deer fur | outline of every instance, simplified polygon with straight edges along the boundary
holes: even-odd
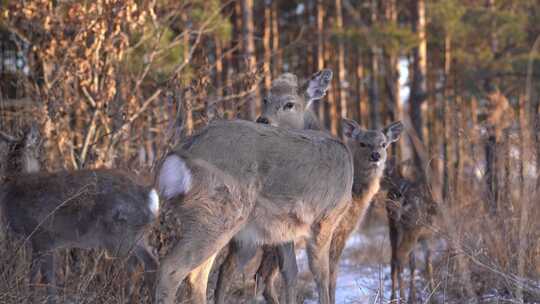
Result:
[[[30,275],[30,284],[35,283],[40,271],[49,296],[49,303],[55,303],[55,265],[54,250],[64,248],[104,248],[110,257],[123,258],[133,253],[144,265],[147,283],[153,285],[157,261],[146,245],[143,238],[145,231],[157,217],[159,212],[159,198],[155,189],[135,183],[129,175],[117,170],[94,170],[64,171],[52,173],[34,172],[39,161],[34,156],[39,146],[28,138],[40,138],[32,131],[26,133],[23,139],[10,143],[18,149],[11,149],[3,163],[20,164],[7,174],[5,181],[0,186],[0,217],[1,227],[24,237],[32,245],[32,259]],[[128,266],[133,266],[133,262],[129,262]]]
[[[189,170],[178,170],[178,175],[191,175],[192,185],[187,192],[162,197],[171,205],[178,209],[174,214],[181,226],[173,232],[178,236],[161,261],[158,283],[157,297],[161,303],[174,303],[177,287],[187,277],[198,289],[195,293],[197,303],[205,303],[208,272],[217,253],[234,237],[235,241],[252,246],[283,243],[306,237],[310,268],[316,279],[320,303],[329,303],[330,297],[328,287],[328,252],[333,230],[350,202],[353,172],[351,155],[347,147],[340,141],[324,133],[312,131],[291,131],[246,121],[214,121],[176,148],[172,154],[166,157],[157,175],[167,172],[168,158],[180,158]],[[160,179],[160,193],[167,193],[168,189],[178,187],[178,177]],[[212,164],[205,167],[197,163],[197,159]],[[203,178],[208,175],[217,177],[212,179]]]

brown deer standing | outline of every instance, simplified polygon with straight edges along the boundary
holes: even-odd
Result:
[[[172,229],[169,233],[177,236],[161,260],[157,298],[164,303],[174,303],[177,288],[188,275],[192,286],[196,287],[193,300],[199,303],[205,303],[208,274],[216,254],[234,237],[237,242],[250,245],[286,243],[300,238],[306,238],[310,268],[315,278],[321,303],[329,303],[328,252],[333,230],[350,203],[353,173],[353,160],[348,148],[338,140],[321,132],[309,131],[293,131],[245,121],[214,121],[176,148],[174,152],[166,157],[158,173],[158,183],[161,195],[167,200],[163,209],[174,208],[169,218],[165,217],[160,220],[170,221]]]
[[[361,221],[373,197],[378,191],[386,159],[386,150],[390,144],[398,140],[404,126],[398,121],[381,130],[367,130],[361,127],[355,121],[344,120],[343,127],[343,133],[354,158],[354,182],[352,192],[353,201],[345,215],[334,232],[330,249],[330,258],[329,263],[330,278],[329,287],[331,303],[335,303],[335,293],[338,263],[348,237]],[[297,269],[293,246],[289,246],[263,254],[267,259],[263,258],[261,269],[267,272],[259,272],[262,281],[267,282],[265,291],[266,299],[276,303],[277,299],[273,286],[277,264],[271,261],[279,261],[284,279],[287,293],[294,294]],[[263,110],[263,114],[257,121],[292,128],[301,126],[301,121],[309,121],[309,125],[304,123],[305,128],[317,126],[316,119],[309,107],[293,107],[291,111],[284,111],[290,98],[279,96],[280,98],[267,98]],[[293,81],[280,82],[280,87],[289,87],[280,91],[296,92],[296,86]],[[312,81],[305,86],[309,90],[316,91],[321,89]],[[288,297],[286,302],[291,303],[295,300]],[[319,72],[324,76],[329,70]],[[267,265],[273,263],[274,267]]]
[[[49,304],[55,302],[55,266],[54,250],[62,248],[105,248],[110,256],[120,258],[127,257],[133,252],[143,264],[146,271],[146,281],[150,284],[155,281],[156,260],[146,246],[143,240],[144,232],[158,216],[159,202],[156,190],[136,184],[126,173],[116,170],[95,170],[65,171],[53,173],[25,173],[30,169],[36,169],[35,164],[39,164],[37,158],[27,160],[27,156],[36,155],[30,151],[38,148],[29,141],[35,135],[31,132],[27,132],[23,139],[11,144],[22,149],[13,149],[3,155],[9,155],[3,162],[7,164],[21,164],[19,167],[23,173],[8,171],[5,180],[0,186],[0,226],[23,236],[32,246],[32,261],[30,283],[35,284],[39,271],[47,288]]]
[[[409,303],[416,303],[415,275],[416,262],[414,248],[420,241],[425,252],[426,263],[426,269],[430,290],[433,290],[433,282],[431,258],[431,254],[427,240],[431,237],[433,220],[437,213],[437,204],[432,198],[429,187],[424,183],[414,182],[404,177],[396,165],[388,163],[383,185],[387,192],[386,210],[387,211],[391,249],[391,277],[392,283],[391,302],[397,301],[396,291],[399,284],[400,300],[405,298],[404,286],[401,275],[404,263],[409,259],[410,274]]]

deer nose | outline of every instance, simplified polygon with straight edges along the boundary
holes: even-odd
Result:
[[[269,120],[267,118],[260,116],[262,117],[258,117],[256,121],[257,123],[268,124],[269,124]]]
[[[370,158],[370,159],[372,162],[376,162],[380,160],[381,156],[379,152],[372,152]]]

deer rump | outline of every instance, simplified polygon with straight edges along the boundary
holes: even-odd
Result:
[[[333,211],[344,208],[350,197],[352,185],[352,157],[346,145],[327,134],[316,131],[293,131],[241,120],[234,121],[215,121],[180,145],[177,149],[189,152],[193,158],[199,158],[210,163],[236,180],[240,185],[257,189],[257,195],[246,226],[235,236],[235,240],[248,244],[272,244],[309,236],[312,224],[322,220]]]

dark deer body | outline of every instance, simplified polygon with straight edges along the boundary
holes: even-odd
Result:
[[[425,251],[426,263],[425,261],[430,290],[433,290],[433,284],[431,258],[431,253],[427,241],[431,237],[433,220],[437,213],[437,205],[433,200],[429,189],[425,184],[412,181],[402,176],[397,169],[390,165],[383,184],[387,191],[387,200],[386,205],[389,229],[389,236],[391,247],[391,273],[392,287],[391,300],[396,302],[397,296],[397,289],[399,286],[400,296],[400,300],[405,298],[404,286],[401,275],[405,264],[408,259],[410,268],[410,278],[409,303],[416,303],[415,274],[416,262],[414,250],[415,246],[420,242]]]
[[[177,153],[167,157],[159,173],[160,191],[170,204],[188,204],[190,208],[178,213],[182,222],[191,224],[182,226],[181,236],[170,253],[163,258],[160,265],[158,296],[166,303],[173,303],[176,289],[189,272],[191,278],[197,277],[200,283],[192,286],[206,286],[207,270],[200,269],[210,267],[217,252],[233,237],[238,242],[252,245],[285,243],[302,237],[306,237],[310,267],[317,282],[321,303],[329,303],[328,282],[328,250],[333,229],[350,201],[353,169],[351,155],[345,145],[330,136],[314,131],[290,131],[244,121],[215,121],[182,145],[177,151],[187,151],[191,156],[204,160],[235,181],[234,186],[217,187],[227,194],[231,188],[250,193],[253,200],[245,201],[249,196],[220,199],[198,199],[189,193],[199,184],[209,191],[216,188],[192,174],[198,170]],[[174,191],[178,185],[192,185],[180,191]],[[200,290],[200,302],[205,302],[205,291]]]
[[[8,169],[4,181],[0,185],[0,228],[22,236],[32,247],[31,283],[35,283],[39,271],[48,289],[49,302],[54,302],[55,268],[54,250],[62,248],[103,248],[112,257],[127,258],[132,252],[142,262],[147,272],[146,282],[152,285],[157,267],[157,262],[143,241],[144,232],[157,217],[159,209],[159,199],[155,190],[135,183],[126,173],[115,170],[93,170],[67,171],[52,173],[19,173],[39,170],[39,163],[36,152],[40,146],[32,139],[40,137],[33,132],[26,132],[22,140],[11,140],[9,152],[3,154],[8,156],[3,161]],[[130,267],[135,263],[129,262]]]

